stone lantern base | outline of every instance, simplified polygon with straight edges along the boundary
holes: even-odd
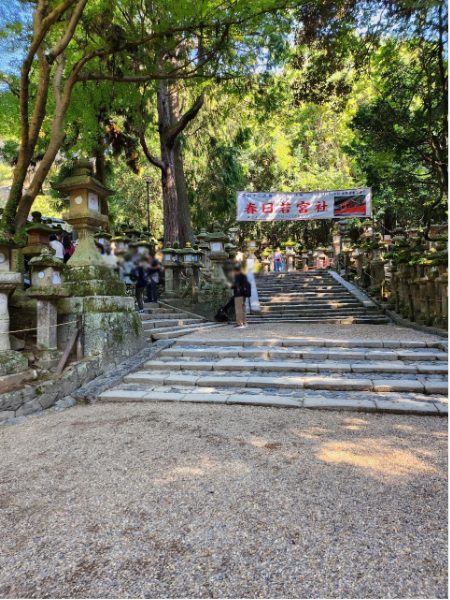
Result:
[[[84,356],[102,355],[104,360],[110,359],[118,362],[134,354],[143,348],[145,343],[140,317],[136,311],[134,298],[117,295],[108,296],[92,295],[83,297],[77,296],[60,299],[58,303],[58,313],[61,326],[58,329],[58,348],[62,350],[78,325],[72,321],[79,321],[81,325],[81,340]]]
[[[65,284],[69,291],[71,296],[89,296],[93,295],[112,296],[120,296],[125,295],[126,289],[125,284],[120,281],[115,273],[110,268],[105,265],[96,265],[72,267],[69,261],[67,270],[65,273]]]

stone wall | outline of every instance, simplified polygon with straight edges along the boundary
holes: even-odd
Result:
[[[448,274],[445,267],[436,267],[424,265],[399,265],[391,267],[391,275],[388,284],[388,305],[399,314],[412,321],[430,326],[446,329],[448,325]]]
[[[115,358],[107,360],[99,356],[90,357],[70,364],[60,376],[49,376],[45,379],[37,379],[25,385],[20,389],[0,394],[0,422],[6,420],[39,412],[50,408],[63,399],[69,396],[73,396],[79,401],[88,401],[92,390],[103,390],[116,383],[127,373],[131,370],[138,369],[146,361],[151,359],[163,348],[168,346],[173,342],[161,341],[134,354],[125,361],[123,359],[123,353],[118,352]]]
[[[434,239],[419,237],[416,232],[402,233],[387,241],[380,236],[373,236],[369,239],[365,238],[355,243],[353,248],[347,250],[345,254],[345,276],[402,317],[419,324],[444,329],[448,328],[448,271],[446,238],[441,234]]]

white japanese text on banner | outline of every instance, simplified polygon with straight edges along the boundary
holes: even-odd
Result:
[[[237,199],[237,221],[280,221],[345,218],[354,217],[363,218],[372,216],[371,188],[360,188],[345,190],[287,193],[280,192],[268,193],[238,192]]]

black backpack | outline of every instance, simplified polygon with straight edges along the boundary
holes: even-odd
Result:
[[[242,288],[243,294],[245,298],[250,298],[251,296],[251,285],[249,281],[247,280],[243,283]]]

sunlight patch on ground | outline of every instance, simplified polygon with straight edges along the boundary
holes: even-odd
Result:
[[[160,477],[154,479],[156,485],[162,485],[179,481],[202,478],[205,477],[210,477],[219,473],[226,473],[231,476],[247,474],[249,470],[245,464],[239,461],[221,463],[217,461],[212,460],[208,457],[204,457],[199,460],[194,461],[192,465],[178,466],[171,469]]]
[[[437,472],[436,468],[420,458],[413,452],[399,449],[380,439],[367,439],[356,442],[331,442],[323,444],[318,453],[319,459],[329,464],[346,465],[363,469],[375,476],[381,476],[396,479],[419,474]]]

